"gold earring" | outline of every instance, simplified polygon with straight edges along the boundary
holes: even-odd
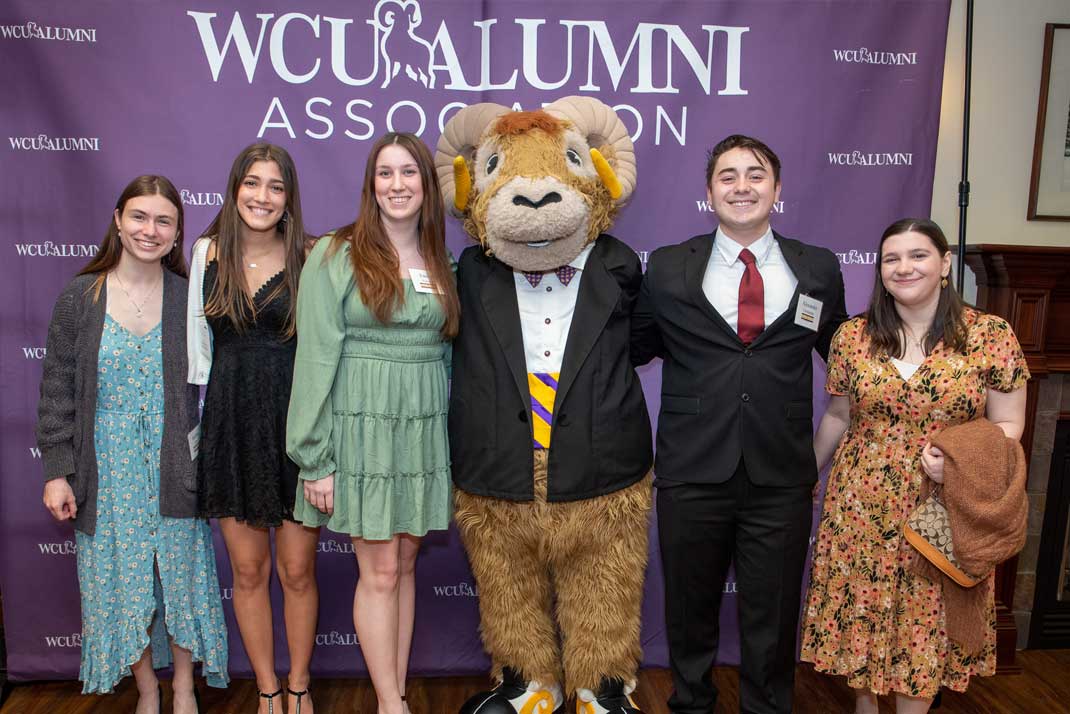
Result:
[[[947,288],[948,284],[948,279],[945,277],[941,279],[941,288],[943,289]]]

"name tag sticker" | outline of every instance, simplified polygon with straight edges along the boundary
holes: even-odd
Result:
[[[196,461],[199,451],[199,445],[201,438],[201,427],[199,423],[194,429],[189,432],[187,437],[192,461]]]
[[[820,317],[823,305],[822,301],[816,299],[806,295],[800,294],[795,319],[795,324],[816,332],[819,327]]]
[[[437,289],[426,270],[414,268],[409,268],[410,275],[414,288],[417,292],[435,294],[442,292]]]

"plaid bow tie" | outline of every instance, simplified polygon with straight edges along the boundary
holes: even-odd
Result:
[[[552,271],[542,272],[524,272],[522,273],[526,280],[534,287],[538,287],[544,275],[550,272],[555,273],[562,285],[567,286],[578,271],[577,269],[569,265],[564,265]]]

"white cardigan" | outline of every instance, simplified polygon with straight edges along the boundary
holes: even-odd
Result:
[[[203,289],[208,249],[212,241],[205,237],[197,240],[193,247],[188,284],[189,288],[187,306],[187,347],[189,371],[187,381],[192,384],[207,385],[212,363],[212,335],[204,313]]]

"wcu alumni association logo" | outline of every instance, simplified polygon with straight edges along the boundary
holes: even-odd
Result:
[[[221,207],[223,204],[223,193],[215,192],[195,191],[183,188],[180,192],[181,200],[184,206],[216,206]]]
[[[431,42],[419,36],[415,32],[422,22],[422,12],[417,0],[381,0],[375,7],[373,23],[377,31],[377,45],[384,67],[382,87],[386,89],[403,68],[406,77],[428,88],[434,88],[435,77],[432,70],[433,51]]]
[[[317,633],[315,636],[315,646],[357,646],[359,643],[356,633],[352,632],[340,632],[334,630],[324,633]]]
[[[250,83],[301,85],[316,81],[317,95],[299,98],[292,92],[284,97],[273,92],[256,135],[262,139],[270,132],[285,132],[293,140],[301,130],[310,139],[326,140],[338,132],[355,141],[369,140],[382,130],[397,130],[396,120],[418,135],[436,120],[441,132],[448,114],[464,106],[470,93],[526,88],[560,94],[607,92],[623,95],[678,95],[682,90],[731,99],[749,94],[743,83],[744,45],[749,26],[638,21],[620,15],[605,19],[539,16],[539,4],[525,9],[520,18],[503,8],[503,16],[464,20],[451,13],[428,19],[423,8],[440,8],[416,0],[377,0],[369,16],[359,9],[338,16],[309,12],[200,11],[188,10],[212,82],[246,81]],[[655,146],[673,140],[686,145],[688,104],[637,106],[622,101],[613,108],[631,117],[634,142],[651,126]],[[354,97],[353,88],[397,88],[400,96],[374,98],[365,91]]]
[[[912,166],[913,158],[913,152],[875,152],[855,149],[847,151],[828,152],[828,160],[830,165],[837,166],[864,167],[887,167]]]
[[[317,543],[316,548],[316,553],[327,553],[353,555],[355,554],[355,550],[351,541],[341,541],[328,538]]]
[[[75,541],[67,540],[62,542],[43,543],[41,542],[37,543],[41,555],[76,555],[77,551],[77,544]]]
[[[833,49],[834,62],[849,63],[898,66],[907,65],[917,65],[917,52],[902,52],[876,51],[863,47],[855,49]]]
[[[742,39],[750,26],[699,25],[705,40],[696,44],[681,25],[639,21],[629,36],[614,41],[606,20],[558,19],[555,27],[545,18],[479,19],[463,30],[443,19],[436,30],[422,31],[423,15],[419,0],[378,0],[371,17],[358,24],[357,18],[298,13],[255,13],[255,22],[236,10],[220,41],[214,24],[219,13],[190,10],[186,13],[194,22],[214,82],[218,82],[227,54],[233,49],[250,84],[264,54],[277,77],[290,85],[309,82],[328,66],[335,79],[347,86],[367,86],[379,80],[379,88],[387,88],[401,75],[426,88],[435,88],[439,75],[445,79],[444,90],[478,91],[516,89],[519,79],[536,90],[558,90],[573,81],[573,75],[587,75],[578,92],[601,91],[594,78],[596,68],[606,71],[615,90],[621,87],[628,65],[637,68],[635,82],[626,92],[678,94],[679,76],[673,73],[674,63],[685,62],[706,95],[747,95],[741,84]],[[561,80],[546,80],[540,67],[539,37],[555,29],[564,33],[566,62],[565,75]],[[498,62],[495,68],[502,78],[491,79],[492,36],[503,42],[517,45],[516,64]],[[327,51],[310,62],[305,51],[301,61],[288,57],[287,49],[295,42],[307,41],[309,33],[315,39],[326,38],[330,41],[317,45]],[[366,47],[371,51],[371,69],[365,76],[351,76],[351,49]],[[363,42],[354,37],[363,23],[373,28],[369,42]],[[589,45],[586,71],[573,57]],[[470,39],[476,39],[477,53],[456,51]],[[718,90],[710,84],[723,69],[724,86]],[[479,61],[476,69],[461,66],[470,61]]]
[[[82,644],[82,633],[77,632],[66,635],[45,635],[44,638],[47,648],[80,648]]]
[[[463,581],[456,584],[444,585],[433,585],[432,588],[435,596],[440,597],[455,598],[455,597],[478,598],[479,594],[477,587],[470,583]]]
[[[46,134],[39,134],[35,136],[9,137],[10,149],[17,151],[53,151],[60,152],[83,151],[100,151],[100,137],[51,137]]]
[[[81,258],[94,257],[99,250],[99,246],[91,244],[63,243],[56,243],[48,240],[42,243],[14,243],[17,255],[21,257],[74,257]]]
[[[879,253],[872,251],[860,251],[856,249],[849,250],[835,253],[840,264],[843,265],[876,265]],[[811,545],[815,539],[811,538]]]
[[[0,39],[27,39],[72,42],[96,43],[96,28],[81,28],[41,25],[33,21],[29,21],[23,24],[11,25],[0,25]]]

